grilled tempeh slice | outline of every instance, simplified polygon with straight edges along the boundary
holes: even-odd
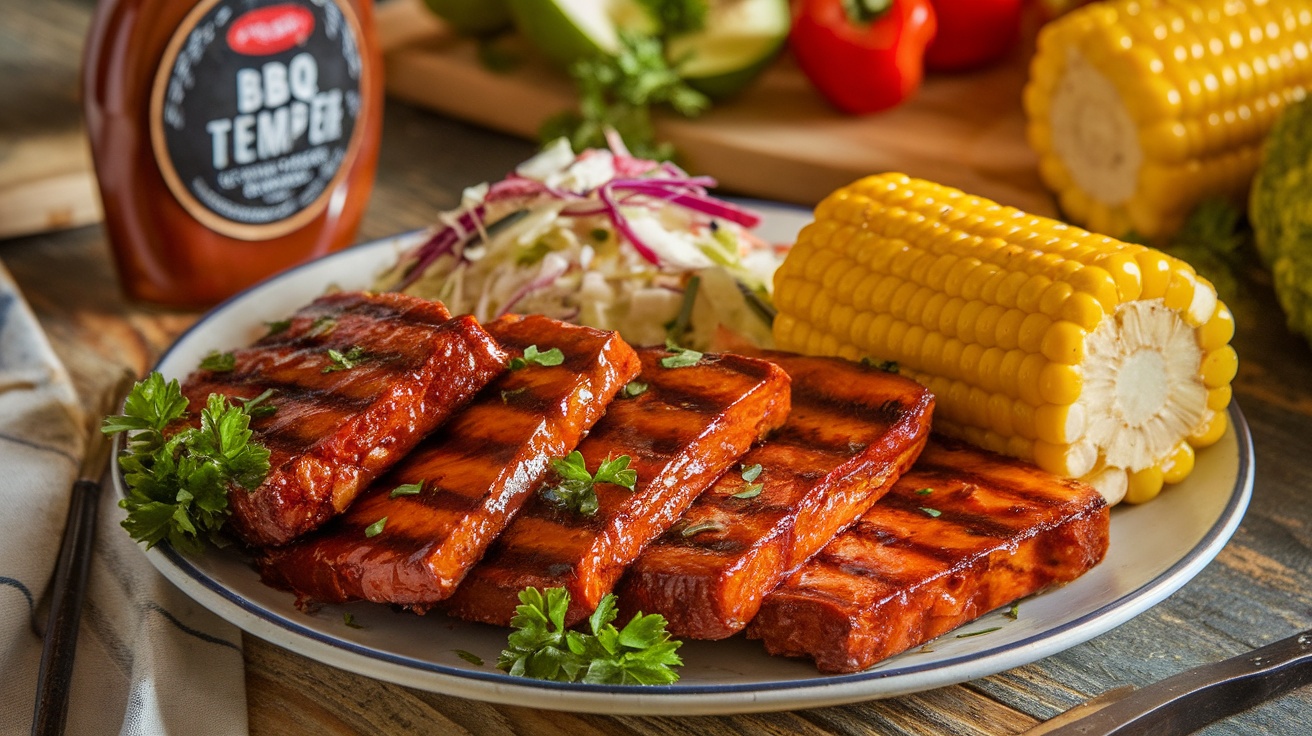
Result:
[[[591,612],[645,545],[668,528],[695,497],[763,435],[782,424],[789,407],[788,376],[769,362],[734,355],[707,355],[690,367],[666,368],[660,362],[670,354],[658,349],[639,350],[643,368],[638,380],[648,385],[646,391],[634,397],[615,400],[578,449],[591,473],[608,457],[629,456],[638,479],[633,491],[604,482],[595,486],[600,508],[593,517],[556,508],[535,494],[445,605],[450,613],[462,618],[507,625],[514,614],[519,592],[526,587],[565,587],[572,596],[567,621],[572,624]]]
[[[1109,538],[1109,509],[1100,493],[1077,481],[1061,479],[1030,465],[935,436],[915,466],[872,509],[769,595],[747,630],[748,637],[762,639],[769,653],[812,657],[822,672],[854,672],[940,635],[991,610],[1052,585],[1072,581],[1096,565],[1105,555]]]
[[[419,440],[447,419],[504,369],[506,357],[490,336],[471,317],[452,318],[442,304],[403,295],[344,292],[322,297],[296,312],[288,324],[278,326],[250,347],[234,351],[235,365],[231,371],[197,370],[182,387],[192,406],[201,406],[212,392],[249,400],[272,388],[272,396],[264,402],[277,412],[251,421],[254,440],[269,448],[271,470],[263,484],[253,491],[231,490],[231,529],[253,546],[281,545],[316,527],[346,508],[365,485],[407,453]]]
[[[791,378],[792,409],[786,423],[699,496],[678,523],[645,550],[620,582],[619,597],[624,610],[663,614],[673,635],[701,639],[723,639],[741,630],[758,610],[762,598],[789,574],[869,509],[916,459],[928,437],[933,398],[929,391],[911,380],[845,360],[772,353],[766,357],[784,369]],[[760,466],[760,475],[745,482],[742,469]]]
[[[521,355],[530,344],[543,351],[558,347],[565,358],[560,366],[531,365],[508,372],[484,389],[462,412],[419,444],[408,456],[370,486],[345,513],[317,531],[285,547],[267,551],[260,563],[266,581],[295,590],[300,601],[337,602],[358,599],[401,604],[421,612],[449,595],[542,480],[550,458],[567,454],[602,414],[616,392],[640,370],[637,354],[615,333],[567,324],[539,316],[507,316],[486,324],[486,329],[509,354]],[[382,531],[370,537],[365,530],[385,518]]]

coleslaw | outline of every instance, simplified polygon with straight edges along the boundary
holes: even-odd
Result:
[[[760,217],[747,209],[709,195],[714,179],[689,175],[673,164],[634,158],[614,136],[609,149],[588,149],[576,155],[564,138],[550,144],[501,181],[466,189],[459,207],[443,214],[425,242],[405,253],[379,280],[375,287],[443,301],[453,313],[470,313],[482,322],[510,312],[533,313],[618,332],[633,345],[672,343],[705,350],[721,325],[762,347],[770,347],[771,281],[783,252],[750,233]]]

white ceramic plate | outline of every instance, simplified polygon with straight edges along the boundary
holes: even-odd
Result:
[[[324,607],[311,615],[297,610],[290,594],[264,586],[247,562],[234,553],[212,551],[200,556],[182,556],[164,544],[147,553],[156,568],[194,599],[249,633],[324,663],[407,686],[489,701],[544,708],[618,714],[712,714],[816,707],[921,691],[989,675],[1052,655],[1114,628],[1164,599],[1204,569],[1234,533],[1248,504],[1253,484],[1253,454],[1247,426],[1236,405],[1231,407],[1231,428],[1218,444],[1198,454],[1195,472],[1149,505],[1113,509],[1111,548],[1104,562],[1074,583],[1022,602],[1016,621],[997,611],[961,628],[961,633],[1001,627],[985,635],[962,638],[947,633],[924,651],[913,650],[860,673],[840,676],[819,675],[809,662],[766,656],[758,643],[739,636],[720,642],[687,642],[680,651],[685,661],[678,684],[658,687],[563,684],[509,677],[494,667],[508,630],[452,620],[438,614],[419,616],[368,603]],[[170,377],[184,377],[209,351],[244,345],[265,332],[264,322],[286,316],[321,293],[326,286],[363,287],[417,236],[413,234],[349,249],[276,277],[228,301],[200,321],[165,354],[157,368]],[[767,239],[788,243],[809,214],[790,207],[751,203],[766,216],[761,232]],[[465,661],[456,650],[474,653],[484,661],[482,666]],[[362,628],[345,626],[347,611]]]

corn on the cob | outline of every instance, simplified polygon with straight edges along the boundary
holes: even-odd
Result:
[[[1261,143],[1283,105],[1303,97],[1312,85],[1312,0],[1122,0],[1089,5],[1047,24],[1040,33],[1024,98],[1030,144],[1039,153],[1041,177],[1058,196],[1066,217],[1095,231],[1122,237],[1133,232],[1154,241],[1177,231],[1194,206],[1209,197],[1243,198],[1258,164]]]
[[[1217,441],[1226,429],[1231,383],[1238,361],[1230,344],[1234,320],[1210,284],[1185,263],[1149,247],[1122,242],[900,174],[866,177],[823,200],[775,276],[777,347],[807,353],[896,362],[902,372],[928,386],[936,395],[935,428],[995,451],[1027,459],[1052,472],[1088,481],[1112,502],[1150,500],[1165,483],[1178,483],[1193,469],[1194,450]]]

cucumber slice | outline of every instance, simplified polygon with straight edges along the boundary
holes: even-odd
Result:
[[[576,60],[601,55],[612,56],[619,51],[618,29],[622,28],[644,33],[658,33],[657,23],[637,0],[509,0],[510,9],[518,28],[531,42],[549,58],[564,68]]]
[[[666,45],[666,56],[675,70],[693,87],[712,97],[722,98],[740,91],[766,67],[783,45],[788,35],[791,19],[787,0],[712,0],[704,29],[669,39]]]

